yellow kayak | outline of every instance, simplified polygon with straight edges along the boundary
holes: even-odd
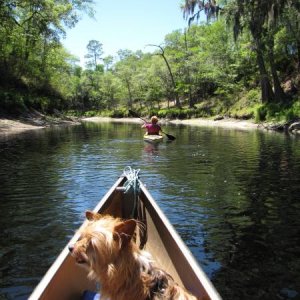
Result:
[[[145,134],[143,138],[144,138],[144,141],[152,143],[158,143],[162,141],[163,140],[163,136],[161,135],[151,135]]]

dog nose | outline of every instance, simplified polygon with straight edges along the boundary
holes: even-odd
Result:
[[[71,253],[72,253],[74,249],[74,245],[68,245],[68,248]]]

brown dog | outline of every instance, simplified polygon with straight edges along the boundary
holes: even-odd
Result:
[[[120,300],[157,300],[161,299],[196,300],[197,298],[193,296],[174,282],[171,276],[161,269],[154,266],[149,253],[145,251],[140,250],[132,240],[137,224],[135,220],[131,219],[126,221],[107,215],[103,216],[87,211],[86,216],[89,221],[86,227],[80,232],[81,236],[77,242],[69,248],[77,263],[87,266],[89,271],[89,278],[98,280],[101,285],[101,299]]]

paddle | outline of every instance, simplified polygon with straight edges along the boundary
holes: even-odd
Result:
[[[132,116],[140,119],[146,123],[148,122],[140,116],[135,112],[131,110],[129,110],[129,114]],[[173,140],[172,141],[176,139],[176,137],[172,135],[168,134],[163,131],[160,131],[167,136],[169,140]]]

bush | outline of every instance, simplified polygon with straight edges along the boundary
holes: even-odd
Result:
[[[287,121],[292,121],[296,119],[297,117],[297,116],[293,110],[292,108],[290,109],[289,109],[286,111],[285,118]]]
[[[252,89],[254,90],[250,90],[247,94],[247,98],[248,102],[253,103],[258,103],[260,102],[261,94],[260,90],[256,89]]]
[[[97,111],[87,111],[86,112],[85,111],[83,115],[85,116],[83,117],[93,117],[97,116]]]
[[[127,116],[128,112],[127,114],[127,109],[117,109],[119,110],[115,110],[111,112],[110,117],[115,118],[124,118],[122,117]]]
[[[295,117],[296,118],[300,118],[300,99],[299,99],[295,101],[292,106],[291,109]]]
[[[267,109],[265,105],[260,105],[262,106],[258,106],[255,110],[255,122],[261,122],[266,120],[267,113]]]
[[[298,118],[300,118],[300,101],[296,101],[292,104],[286,104],[288,103],[281,104],[271,103],[258,106],[255,111],[255,120],[256,122],[267,121],[278,121],[276,122],[292,121]]]
[[[267,111],[266,119],[268,120],[273,119],[277,119],[279,118],[280,120],[279,113],[281,111],[280,106],[279,104],[271,103],[270,104],[266,104],[265,107]]]
[[[12,114],[19,114],[26,110],[26,107],[23,95],[18,93],[6,91],[0,91],[0,110],[7,113]]]
[[[160,118],[180,119],[187,119],[191,117],[191,110],[189,109],[172,108],[170,109],[162,109],[157,112],[157,116]]]

